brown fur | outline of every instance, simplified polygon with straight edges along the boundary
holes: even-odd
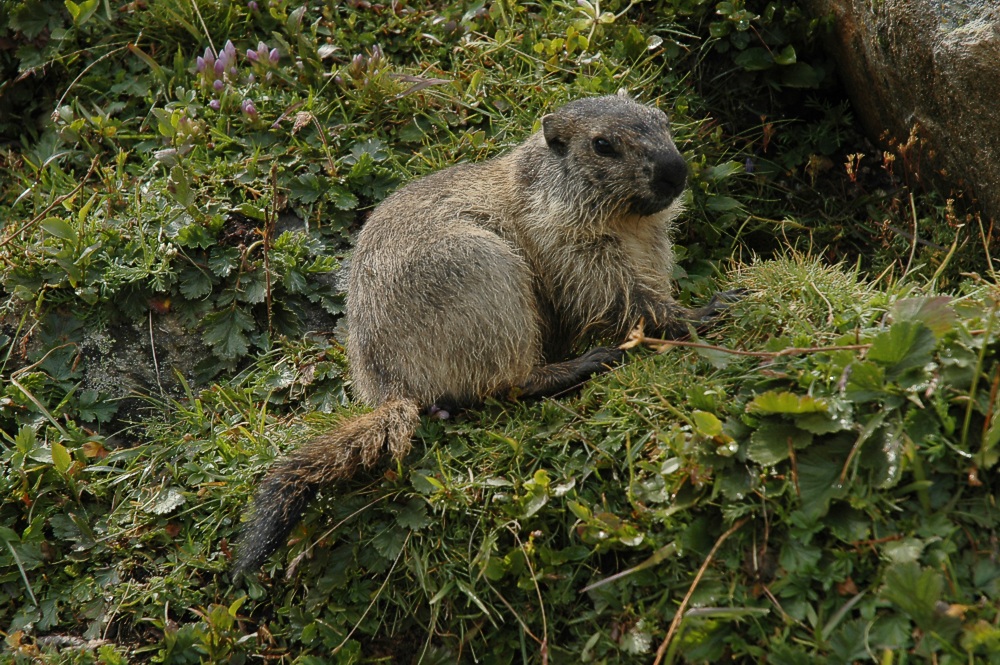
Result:
[[[576,359],[565,359],[572,350],[591,337],[619,337],[643,318],[656,331],[674,336],[715,312],[715,304],[696,312],[679,307],[671,297],[672,250],[670,232],[687,170],[672,140],[665,114],[625,96],[580,99],[542,118],[542,129],[506,155],[480,164],[455,166],[415,181],[387,198],[372,214],[357,239],[347,293],[348,352],[355,392],[376,410],[306,444],[272,469],[256,499],[255,516],[241,539],[238,567],[253,570],[281,543],[318,487],[349,476],[358,465],[372,466],[386,448],[397,459],[407,453],[420,409],[434,404],[469,405],[495,394],[545,395],[569,388],[621,357],[617,349],[596,348]]]

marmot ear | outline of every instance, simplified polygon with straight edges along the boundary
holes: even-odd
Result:
[[[561,157],[565,155],[568,151],[568,146],[564,137],[566,136],[567,123],[565,118],[552,114],[546,114],[541,118],[542,130],[546,143],[551,150]]]

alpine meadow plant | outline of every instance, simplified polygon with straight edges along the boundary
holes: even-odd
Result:
[[[831,17],[809,15],[797,2],[682,0],[546,3],[304,3],[299,0],[127,4],[40,0],[8,2],[0,16],[0,493],[0,661],[19,663],[375,662],[594,663],[991,663],[1000,649],[1000,517],[995,504],[1000,456],[1000,297],[991,260],[990,226],[960,192],[923,190],[905,167],[919,159],[920,137],[876,151],[857,127],[820,40]],[[677,292],[695,306],[719,288],[748,292],[708,334],[669,344],[632,333],[627,363],[567,395],[538,402],[500,401],[423,417],[408,458],[327,490],[261,572],[236,581],[229,571],[236,535],[258,480],[279,455],[363,409],[352,404],[339,320],[344,306],[339,275],[367,212],[404,182],[423,173],[500,154],[536,129],[540,117],[569,99],[622,89],[666,110],[690,172],[686,214],[676,228]]]

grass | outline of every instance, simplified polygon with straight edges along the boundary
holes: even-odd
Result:
[[[993,662],[1000,646],[997,546],[998,338],[990,227],[954,192],[936,190],[912,176],[920,138],[878,154],[860,137],[816,39],[825,24],[792,4],[666,0],[658,3],[329,5],[150,2],[146,9],[42,1],[13,4],[0,32],[17,49],[0,48],[0,110],[18,108],[21,118],[0,112],[0,352],[0,627],[6,640],[0,659],[17,663],[692,662],[842,663]],[[711,332],[687,345],[638,344],[625,365],[556,400],[490,403],[446,421],[424,420],[407,460],[327,490],[260,575],[234,582],[229,573],[232,543],[259,478],[278,455],[360,409],[352,404],[338,329],[341,263],[368,210],[404,181],[461,160],[482,160],[519,142],[546,111],[576,96],[614,92],[621,86],[670,110],[678,143],[692,167],[688,213],[677,237],[679,297],[700,302],[719,288],[749,291]],[[229,39],[238,55],[220,80],[196,59],[223,52]]]

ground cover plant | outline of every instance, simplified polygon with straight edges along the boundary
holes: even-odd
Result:
[[[110,3],[6,2],[0,15],[0,377],[0,627],[4,661],[23,663],[724,662],[813,663],[993,662],[1000,651],[997,465],[1000,448],[998,290],[990,257],[990,228],[955,192],[935,190],[919,169],[920,137],[882,152],[860,137],[819,42],[826,19],[803,14],[794,3],[686,1],[549,3],[187,2]],[[234,540],[257,480],[277,455],[354,412],[336,325],[343,306],[337,277],[366,212],[403,181],[449,164],[496,155],[537,128],[540,115],[568,99],[621,89],[668,110],[691,173],[688,212],[677,231],[680,297],[697,303],[719,288],[744,288],[748,293],[706,337],[671,346],[634,334],[628,364],[564,397],[532,403],[495,402],[446,420],[425,419],[407,460],[327,492],[259,575],[235,581],[228,572]]]

